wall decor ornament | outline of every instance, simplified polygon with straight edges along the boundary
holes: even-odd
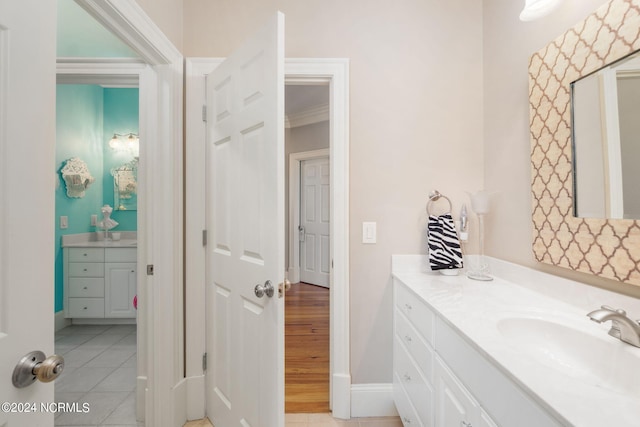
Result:
[[[66,161],[65,166],[60,170],[67,189],[67,196],[73,198],[81,198],[85,196],[85,191],[96,179],[91,175],[85,162],[79,158],[73,157]]]
[[[612,0],[542,49],[531,56],[529,66],[529,86],[532,187],[533,251],[537,261],[640,286],[640,220],[578,218],[573,215],[573,199],[571,117],[571,83],[607,65],[640,49],[640,0]]]

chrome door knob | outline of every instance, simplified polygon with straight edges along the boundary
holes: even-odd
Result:
[[[265,295],[270,298],[274,295],[275,291],[274,287],[270,280],[267,280],[264,284],[264,285],[259,284],[255,286],[254,291],[255,295],[259,298],[261,298]]]
[[[64,357],[57,355],[53,355],[46,358],[44,353],[40,351],[33,351],[23,356],[13,371],[12,380],[13,385],[17,388],[23,388],[32,384],[37,380],[47,383],[56,379],[64,371]]]

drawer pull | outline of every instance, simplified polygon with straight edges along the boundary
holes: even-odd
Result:
[[[84,268],[83,271],[86,272],[88,271],[87,268]]]
[[[85,306],[83,309],[83,310],[87,310],[89,308]]]
[[[411,381],[411,376],[406,373],[405,372],[404,377],[405,381],[407,382]]]
[[[407,417],[403,417],[403,422],[406,424],[410,424],[412,423],[411,419]]]
[[[405,305],[406,309],[410,311],[411,309],[412,311],[412,307],[409,303],[405,303]]]
[[[87,253],[83,253],[83,257],[84,255],[85,257],[89,255]]]
[[[86,286],[84,286],[83,289],[86,290],[89,288]]]
[[[407,335],[406,334],[405,339],[408,342],[406,343],[411,343],[412,341],[412,340],[411,336]]]

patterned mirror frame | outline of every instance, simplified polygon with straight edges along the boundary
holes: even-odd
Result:
[[[640,0],[612,0],[532,56],[529,65],[529,85],[532,181],[533,252],[537,261],[640,286],[640,220],[578,218],[573,216],[573,200],[570,83],[640,49]]]

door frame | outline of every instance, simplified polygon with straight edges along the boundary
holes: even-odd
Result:
[[[327,148],[303,152],[293,153],[289,155],[289,251],[288,257],[289,261],[288,277],[292,284],[300,282],[300,246],[298,228],[300,221],[300,205],[301,197],[300,190],[301,166],[303,161],[317,159],[327,157],[331,163],[330,149]]]
[[[138,343],[138,414],[149,426],[170,427],[183,424],[186,419],[186,389],[184,385],[183,358],[184,337],[183,332],[183,229],[174,225],[183,223],[183,148],[182,144],[183,78],[183,56],[135,1],[125,0],[74,0],[86,11],[136,52],[147,66],[139,75],[140,117],[140,136],[153,143],[141,144],[141,162],[138,178],[147,190],[139,199],[138,254],[139,273],[138,278],[138,321],[147,333]],[[154,266],[149,275],[145,266]]]
[[[334,417],[349,419],[351,411],[350,339],[349,310],[349,80],[349,59],[336,59],[297,58],[285,60],[285,84],[330,84],[330,143],[331,173],[331,256],[333,263],[330,293],[330,360],[331,378],[330,403]],[[205,416],[205,381],[202,361],[206,351],[205,318],[205,248],[206,241],[205,218],[205,157],[206,125],[202,118],[206,102],[205,87],[205,76],[222,62],[222,58],[185,58],[185,119],[185,158],[186,162],[185,219],[185,302],[186,341],[190,344],[186,347],[186,371],[188,395],[188,419],[197,419]]]

